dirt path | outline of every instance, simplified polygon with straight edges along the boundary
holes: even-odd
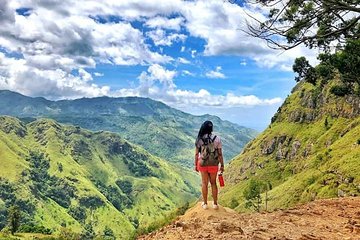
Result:
[[[179,239],[250,239],[265,239],[269,240],[282,239],[296,239],[307,240],[320,239],[333,240],[337,239],[342,240],[348,239],[355,240],[360,240],[360,197],[355,198],[345,198],[337,199],[319,200],[287,210],[281,210],[270,213],[239,214],[230,209],[222,207],[217,210],[210,209],[205,210],[201,208],[200,203],[193,207],[171,224],[161,229],[146,236],[142,236],[138,239],[144,240],[157,239],[155,240],[166,239],[172,240]]]

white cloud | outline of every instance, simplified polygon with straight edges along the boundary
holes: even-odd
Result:
[[[154,28],[158,28],[169,29],[179,31],[184,23],[185,19],[183,17],[171,18],[170,19],[163,17],[158,16],[156,17],[148,19],[145,24],[147,27]]]
[[[0,52],[0,89],[6,89],[16,91],[26,95],[35,96],[43,96],[51,99],[72,98],[77,98],[85,96],[92,97],[101,96],[110,94],[110,87],[106,86],[99,86],[91,82],[92,78],[91,74],[80,68],[77,76],[66,72],[62,69],[48,70],[38,69],[26,64],[26,60],[6,57],[3,53]]]
[[[116,93],[120,95],[130,94],[143,96],[140,90],[145,89],[145,94],[158,100],[183,104],[189,101],[193,104],[205,104],[209,101],[213,104],[223,106],[227,104],[271,104],[279,99],[262,99],[252,96],[213,95],[205,90],[191,91],[177,89],[173,79],[177,74],[176,70],[170,71],[160,65],[175,60],[170,56],[164,55],[160,49],[153,48],[147,41],[150,37],[156,46],[170,46],[177,41],[186,41],[187,35],[176,32],[183,28],[193,37],[198,37],[206,40],[204,53],[182,46],[180,52],[188,50],[192,58],[201,55],[213,56],[218,55],[237,55],[253,59],[259,66],[269,68],[279,67],[279,69],[288,70],[294,58],[302,55],[315,56],[311,50],[300,48],[280,54],[269,49],[264,42],[250,37],[240,30],[246,28],[246,20],[250,21],[243,8],[221,0],[208,1],[204,0],[191,1],[173,0],[144,1],[140,0],[124,1],[96,0],[78,1],[64,0],[60,1],[14,0],[3,0],[0,4],[0,46],[8,52],[12,52],[23,57],[19,59],[7,57],[2,53],[0,65],[0,87],[22,92],[29,95],[51,96],[53,98],[61,98],[83,96],[97,96],[113,94],[108,86],[98,86],[93,83],[91,74],[85,70],[89,68],[96,68],[97,64],[102,63],[117,65],[149,65],[148,70],[139,77],[141,83],[139,88],[123,89]],[[27,16],[16,15],[15,8],[32,5],[31,15]],[[96,20],[100,16],[105,19],[109,16],[118,16],[122,21],[103,24]],[[146,32],[135,28],[130,22],[135,19],[152,29]],[[219,68],[207,73],[209,77],[226,78]],[[259,18],[265,17],[251,9],[244,9]],[[168,18],[175,13],[178,18]],[[311,62],[315,61],[315,57],[310,57]],[[187,74],[184,69],[180,74]]]
[[[259,67],[274,68],[283,65],[291,65],[296,57],[306,56],[312,59],[316,59],[317,52],[303,47],[299,47],[287,52],[280,57],[278,56],[281,52],[269,48],[265,41],[247,35],[243,30],[247,30],[247,22],[253,23],[255,21],[248,16],[248,14],[260,20],[265,20],[266,11],[259,5],[248,4],[243,7],[224,1],[190,1],[186,3],[181,11],[186,21],[185,26],[192,36],[203,38],[206,42],[204,54],[208,56],[227,55],[236,55],[250,58],[256,61]]]
[[[208,71],[205,75],[207,76],[205,77],[212,78],[221,78],[223,79],[227,77],[222,73],[221,72],[222,69],[221,66],[217,66],[215,70]]]
[[[187,76],[185,75],[190,76],[195,76],[195,74],[187,70],[182,70],[182,75]]]
[[[186,64],[190,64],[192,63],[188,60],[184,58],[180,57],[177,59],[179,63]]]
[[[240,63],[240,65],[244,66],[248,65],[247,64],[246,60],[243,59]]]
[[[197,91],[194,91],[179,89],[174,82],[175,75],[176,77],[178,72],[174,71],[168,70],[158,64],[154,64],[149,67],[146,72],[142,72],[139,77],[140,83],[139,87],[120,89],[113,94],[116,96],[142,96],[149,97],[156,100],[162,101],[172,106],[178,107],[201,106],[221,107],[222,108],[246,106],[260,106],[277,104],[281,102],[282,98],[262,99],[253,95],[245,96],[241,96],[230,93],[223,95],[217,95],[211,94],[207,89],[201,89]],[[222,70],[218,66],[217,70]],[[182,73],[186,71],[185,69]]]
[[[167,34],[166,31],[165,31],[161,29],[157,29],[152,31],[147,32],[147,36],[152,39],[156,47],[157,46],[170,46],[175,42],[181,41],[184,42],[187,37],[187,36],[183,34],[173,33]]]
[[[85,70],[81,68],[78,70],[78,74],[80,78],[86,82],[90,81],[94,80],[93,79],[90,73]]]
[[[196,57],[197,50],[191,50],[191,57],[194,58]]]
[[[96,77],[100,77],[104,76],[104,74],[99,72],[94,72],[94,74]]]
[[[12,0],[5,0],[0,3],[1,12],[0,17],[0,46],[5,52],[16,53],[19,59],[7,57],[2,53],[0,65],[2,72],[0,70],[1,88],[9,89],[33,96],[45,96],[53,98],[70,98],[87,96],[88,97],[109,94],[111,89],[107,86],[101,87],[93,83],[91,74],[84,69],[89,68],[95,68],[98,63],[104,63],[116,65],[143,65],[170,62],[172,58],[150,49],[142,32],[134,27],[128,22],[121,21],[103,24],[89,17],[113,11],[110,2],[84,1],[73,1],[65,0],[56,2],[52,1]],[[15,9],[29,6],[33,8],[28,16],[17,15]],[[125,8],[132,7],[128,4],[119,4],[116,8]],[[131,18],[129,10],[123,13]],[[160,10],[166,12],[167,4]],[[155,13],[147,16],[154,16]]]

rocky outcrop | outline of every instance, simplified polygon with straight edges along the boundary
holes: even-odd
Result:
[[[301,146],[301,142],[298,140],[293,141],[293,138],[285,135],[281,135],[273,138],[263,144],[261,149],[261,153],[264,155],[270,155],[274,153],[275,153],[275,159],[279,161],[279,160],[286,159],[291,160],[295,158],[298,154],[299,150]],[[302,155],[307,155],[309,151],[310,151],[308,146],[303,152],[307,152]]]
[[[284,103],[272,119],[272,122],[278,122],[285,121],[297,123],[311,123],[320,119],[325,116],[329,116],[333,118],[343,117],[348,119],[360,116],[360,96],[355,94],[349,94],[343,97],[337,96],[331,93],[331,85],[318,86],[308,85],[304,85],[307,83],[300,83],[293,92],[292,98],[286,99]],[[297,105],[293,104],[297,102]]]

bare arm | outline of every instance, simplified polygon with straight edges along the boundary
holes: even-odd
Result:
[[[195,158],[194,163],[195,167],[195,171],[198,171],[197,167],[198,165],[197,166],[198,162],[198,156],[199,152],[198,148],[195,148]]]
[[[220,167],[220,171],[223,172],[224,170],[224,163],[222,151],[222,148],[218,148],[218,153],[219,161],[221,166]]]

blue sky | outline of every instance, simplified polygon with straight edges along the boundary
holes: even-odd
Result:
[[[193,1],[137,1],[75,1],[65,0],[60,2],[27,0],[25,1],[7,0],[0,3],[2,29],[0,31],[0,89],[8,89],[32,96],[41,96],[52,99],[70,99],[84,97],[111,96],[115,97],[132,96],[148,97],[193,114],[214,114],[238,124],[262,130],[268,125],[272,116],[296,83],[291,68],[294,58],[305,55],[314,63],[315,53],[302,47],[290,51],[282,52],[269,49],[264,42],[249,36],[245,32],[247,22],[251,22],[247,14],[263,19],[266,11],[257,5],[248,5],[241,2],[234,4],[220,0],[207,1],[203,0]]]

